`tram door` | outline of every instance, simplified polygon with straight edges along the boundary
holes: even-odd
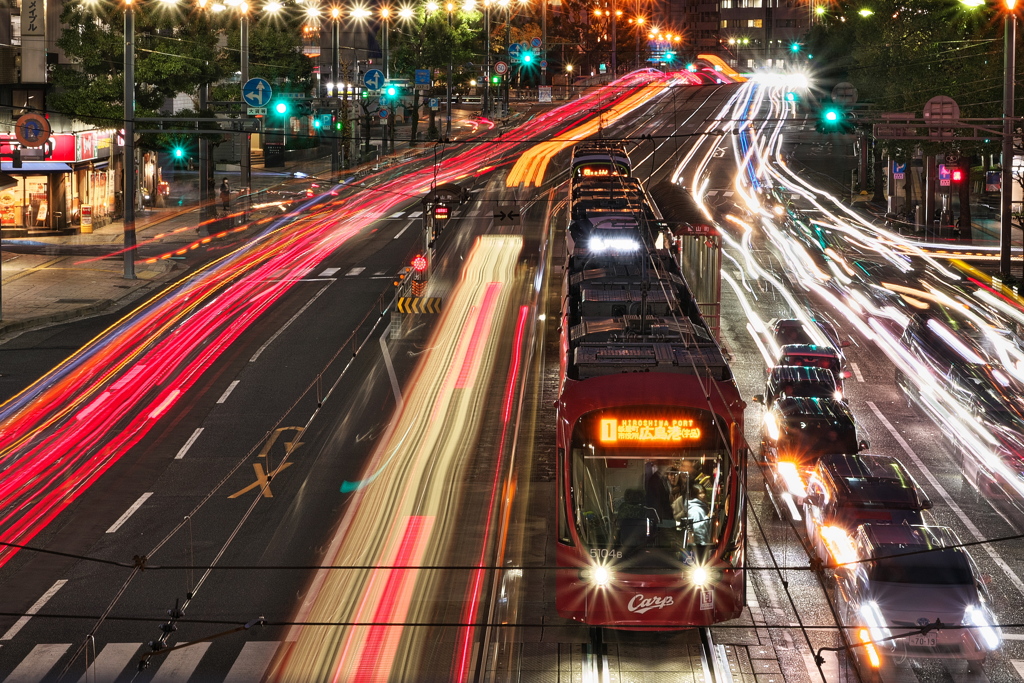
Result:
[[[697,302],[701,313],[716,340],[720,342],[721,312],[721,239],[714,227],[706,224],[683,224],[673,228],[673,246],[681,271]]]

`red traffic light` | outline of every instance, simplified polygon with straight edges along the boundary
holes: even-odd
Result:
[[[433,216],[435,220],[447,220],[450,216],[450,210],[448,206],[442,204],[434,205]]]
[[[427,260],[425,256],[419,255],[413,259],[411,264],[413,269],[419,272],[424,272],[427,268]]]
[[[952,182],[957,183],[963,182],[964,178],[964,173],[962,169],[953,169],[951,173],[951,178]]]

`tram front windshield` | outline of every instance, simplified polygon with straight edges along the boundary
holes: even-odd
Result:
[[[573,511],[580,539],[585,546],[630,554],[643,549],[656,548],[676,553],[717,545],[729,510],[728,492],[731,463],[724,423],[706,411],[667,408],[642,412],[632,411],[623,419],[623,411],[600,411],[587,415],[577,423],[571,447],[571,475]]]

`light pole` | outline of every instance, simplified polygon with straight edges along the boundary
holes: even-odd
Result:
[[[385,81],[390,81],[390,65],[389,42],[389,32],[391,9],[385,6],[380,9],[380,17],[384,25],[384,42],[383,49],[384,65]]]
[[[565,64],[565,69],[569,86],[569,99],[571,99],[574,93],[574,78],[573,74],[574,68],[573,64]]]
[[[332,122],[337,121],[339,113],[338,101],[341,84],[340,59],[340,27],[341,11],[337,6],[331,9],[332,26],[332,44],[331,91],[328,96],[332,99]],[[331,135],[331,171],[332,175],[340,172],[342,166],[339,135],[336,129],[332,124]]]
[[[490,11],[492,0],[484,0],[485,52],[485,82],[483,111],[487,116],[491,116],[491,94],[490,90],[491,70],[491,29]]]
[[[447,76],[447,95],[446,118],[446,137],[450,139],[451,135],[452,113],[451,114],[452,102],[452,85],[453,57],[450,51],[449,58]],[[452,36],[452,14],[455,8],[454,3],[450,1],[446,3],[446,8],[448,19],[449,31],[449,35]]]
[[[123,229],[124,233],[124,279],[135,279],[134,259],[136,242],[135,225],[135,161],[134,128],[135,106],[134,39],[134,6],[132,0],[125,1],[124,36],[125,40],[124,61],[124,185],[123,195],[124,213]]]
[[[1010,278],[1011,254],[1013,178],[1012,174],[1014,153],[1013,140],[1014,128],[1013,124],[1014,110],[1016,59],[1015,51],[1016,41],[1016,29],[1015,0],[1005,0],[1006,12],[1004,20],[1004,74],[1001,188],[1000,239],[1000,272],[1004,278]]]

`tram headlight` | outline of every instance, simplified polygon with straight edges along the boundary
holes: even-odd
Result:
[[[602,588],[606,587],[611,583],[612,577],[611,571],[605,566],[598,565],[588,569],[580,570],[579,575],[580,579],[590,583],[596,587]]]
[[[708,586],[712,579],[710,570],[703,566],[695,566],[689,570],[689,578],[692,584],[700,588],[704,588]]]

